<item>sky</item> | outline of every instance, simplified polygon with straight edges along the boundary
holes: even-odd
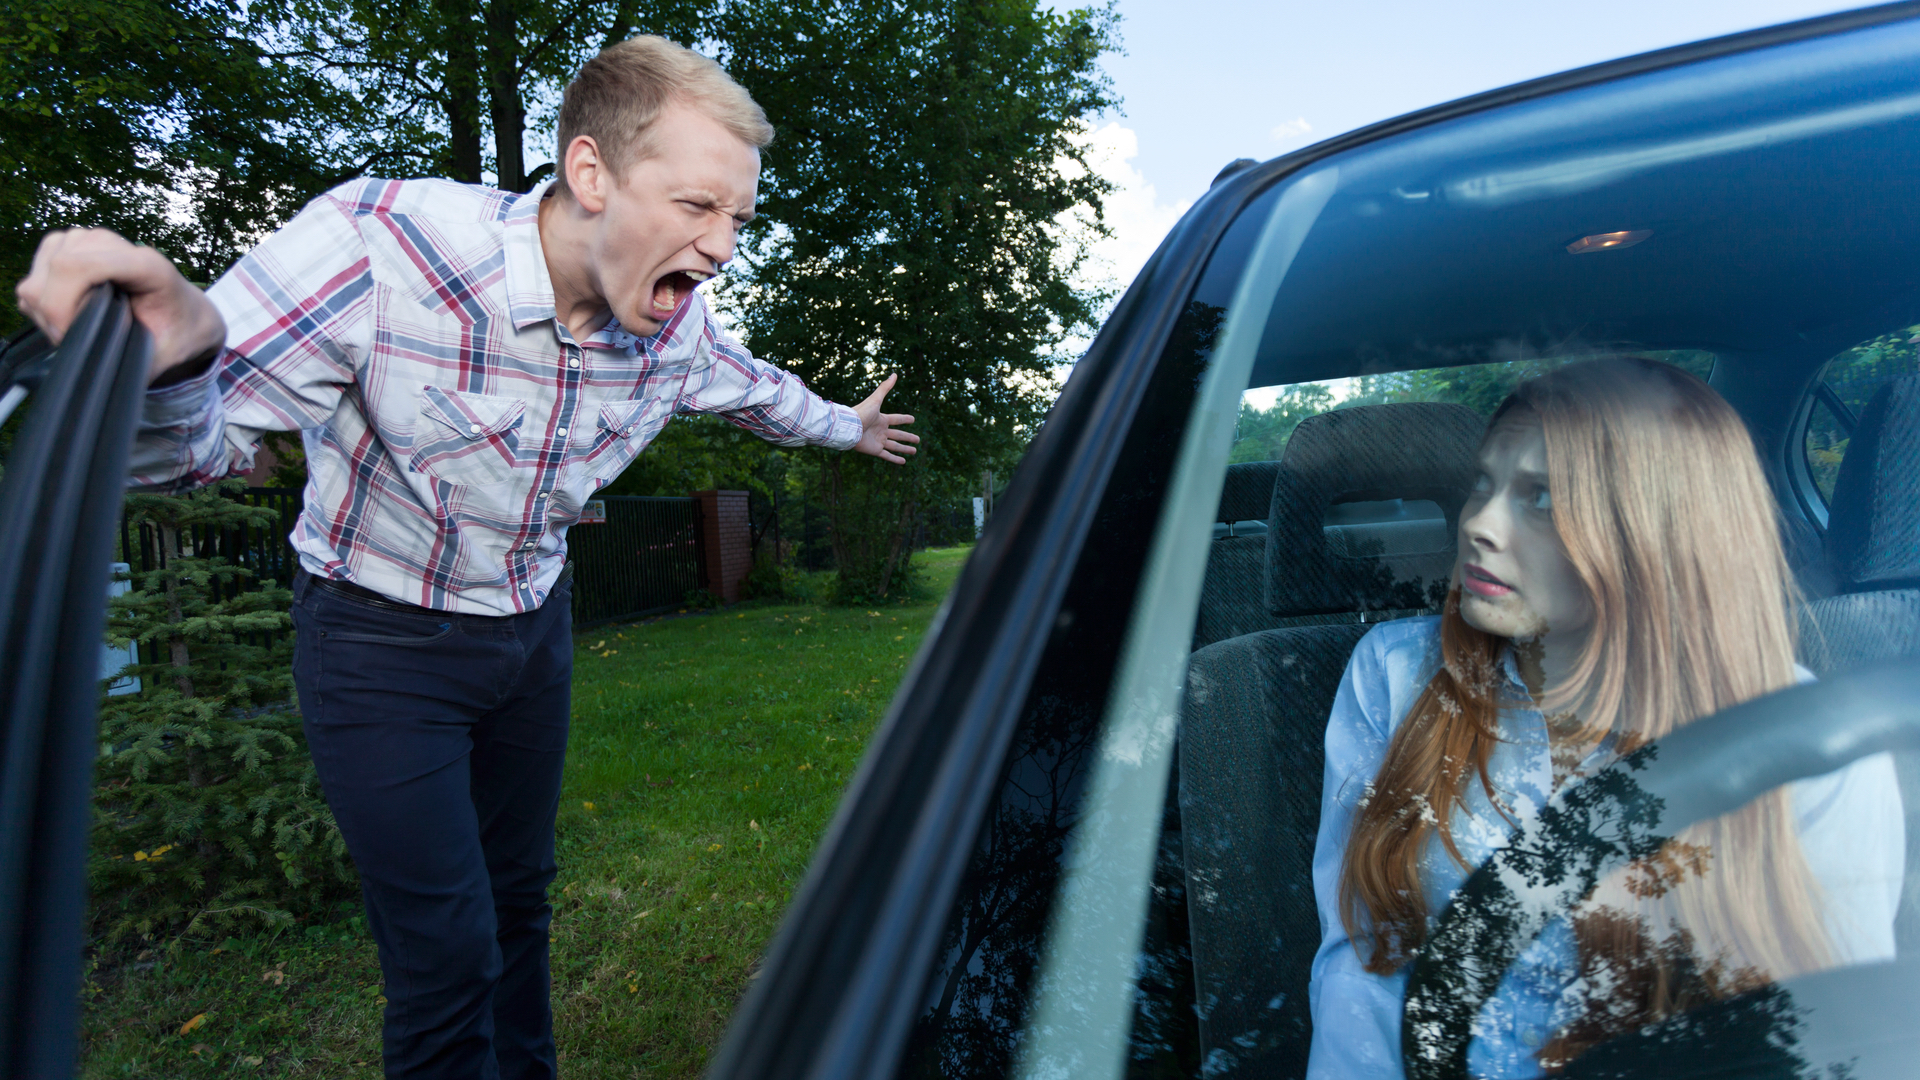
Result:
[[[1860,6],[1816,0],[1346,0],[1286,0],[1117,0],[1122,51],[1103,63],[1123,104],[1118,111],[1096,119],[1089,136],[1095,168],[1117,185],[1105,211],[1115,235],[1094,248],[1094,275],[1123,288],[1221,167],[1239,156],[1264,160],[1377,121],[1470,94],[1635,53]],[[1084,3],[1055,1],[1056,10]]]

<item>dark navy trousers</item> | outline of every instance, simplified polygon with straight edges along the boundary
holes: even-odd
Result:
[[[549,998],[547,889],[555,875],[554,832],[569,719],[572,658],[569,584],[560,584],[538,610],[514,616],[473,616],[388,606],[334,590],[303,573],[294,582],[295,678],[307,738],[325,795],[358,870],[385,983],[384,1056],[387,1077],[528,1080],[556,1076]]]

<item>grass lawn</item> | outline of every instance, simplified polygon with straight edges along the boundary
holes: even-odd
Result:
[[[558,832],[560,873],[553,890],[553,1004],[562,1071],[570,1079],[697,1076],[756,966],[880,715],[968,550],[957,547],[918,554],[930,598],[866,609],[760,604],[585,631],[577,635],[573,727]],[[343,910],[335,920],[275,934],[97,957],[86,976],[83,1077],[378,1076],[380,980],[374,949],[356,912]]]

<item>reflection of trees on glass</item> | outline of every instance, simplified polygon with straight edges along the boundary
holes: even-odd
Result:
[[[929,1007],[914,1031],[905,1075],[931,1077],[991,1077],[1007,1073],[1034,972],[1066,841],[1076,815],[1098,723],[1076,704],[1051,697],[1037,701],[1025,719],[1002,784],[999,807],[987,823],[960,891],[961,900],[948,924]]]
[[[1194,1006],[1196,993],[1186,897],[1183,840],[1177,792],[1170,784],[1155,867],[1143,944],[1139,952],[1134,1015],[1130,1036],[1129,1080],[1168,1080],[1191,1077],[1199,1073],[1199,1022]],[[1171,775],[1178,777],[1177,761]]]
[[[1001,776],[996,805],[984,825],[945,928],[940,955],[899,1074],[904,1077],[981,1078],[1005,1076],[1013,1065],[1072,829],[1075,825],[1139,579],[1200,379],[1223,321],[1224,308],[1194,300],[1176,325],[1142,399],[1064,596],[1058,622],[1041,660]],[[1149,948],[1136,962],[1145,995],[1158,999],[1143,1010],[1134,1073],[1143,1077],[1193,1073],[1167,1065],[1193,1054],[1191,977],[1176,838],[1162,840],[1149,915]],[[1137,940],[1115,942],[1132,956]]]

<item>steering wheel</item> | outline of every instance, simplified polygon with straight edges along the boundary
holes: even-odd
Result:
[[[1702,718],[1640,749],[1556,796],[1540,814],[1523,822],[1509,842],[1476,870],[1455,895],[1414,962],[1406,993],[1401,1032],[1403,1059],[1408,1080],[1466,1080],[1471,1024],[1519,954],[1555,919],[1567,916],[1608,872],[1651,855],[1688,825],[1720,816],[1785,783],[1830,772],[1868,755],[1893,749],[1920,748],[1920,664],[1903,659],[1870,665],[1823,682],[1788,688]],[[1814,977],[1831,981],[1852,973],[1847,969]]]

